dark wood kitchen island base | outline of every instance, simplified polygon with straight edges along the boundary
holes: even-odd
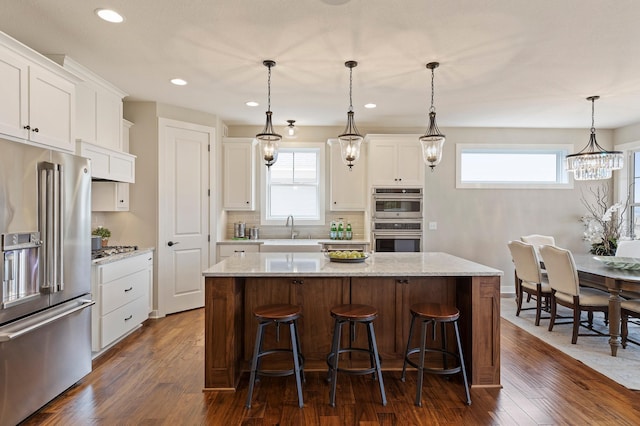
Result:
[[[500,285],[501,271],[443,253],[375,253],[364,263],[333,263],[317,253],[250,253],[229,258],[205,271],[205,390],[233,390],[237,388],[241,373],[247,371],[256,331],[251,311],[257,306],[274,303],[289,303],[302,306],[302,317],[299,321],[300,342],[305,359],[305,371],[327,371],[326,357],[330,350],[333,325],[330,309],[335,305],[353,303],[375,306],[379,313],[375,326],[383,371],[401,370],[410,318],[409,305],[418,302],[444,303],[457,306],[461,313],[460,328],[464,355],[472,387],[500,387]],[[287,345],[289,341],[288,330],[281,328],[279,343],[274,333],[265,336],[265,346]],[[356,328],[354,346],[366,345],[366,330]],[[368,357],[362,358],[353,355],[352,359],[339,362],[368,363]],[[452,335],[447,343],[455,343]]]

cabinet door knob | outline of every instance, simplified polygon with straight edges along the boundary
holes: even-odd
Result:
[[[129,288],[124,290],[125,293],[130,291],[134,288],[132,286],[130,287]]]
[[[130,315],[126,318],[124,320],[125,322],[131,320],[133,317],[132,313],[131,315]]]
[[[38,131],[39,133],[39,129],[38,128],[34,128],[32,131],[37,133]]]
[[[29,130],[31,129],[30,125],[27,125],[23,126],[23,129]]]
[[[178,243],[180,242],[176,242],[170,241],[166,244],[170,247],[174,245],[180,244]]]

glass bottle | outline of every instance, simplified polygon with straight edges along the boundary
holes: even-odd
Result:
[[[340,240],[343,240],[344,238],[344,226],[342,221],[340,221],[338,225],[338,237],[336,237]]]
[[[337,237],[337,230],[335,221],[331,221],[330,234],[330,239],[335,240]]]
[[[352,238],[352,227],[350,223],[351,222],[347,222],[346,228],[345,237],[347,240],[351,240]]]

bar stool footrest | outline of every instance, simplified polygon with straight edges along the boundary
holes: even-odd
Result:
[[[453,352],[435,348],[427,348],[423,351],[426,353],[437,353],[442,354],[458,361],[458,365],[449,369],[441,368],[437,368],[423,367],[421,371],[426,372],[433,374],[442,375],[451,375],[462,371],[459,356]],[[413,348],[408,351],[405,359],[406,363],[419,370],[421,370],[418,364],[414,361],[410,359],[410,355],[421,352],[419,347],[417,348]]]

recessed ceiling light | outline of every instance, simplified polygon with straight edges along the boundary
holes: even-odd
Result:
[[[247,101],[245,104],[248,106],[252,107],[256,107],[259,106],[259,103],[254,101]]]
[[[374,103],[368,103],[364,105],[365,108],[372,109],[377,107],[378,106]]]
[[[120,14],[113,10],[109,9],[96,9],[95,12],[100,18],[106,21],[113,23],[120,23],[124,21],[124,18]]]
[[[184,80],[180,78],[175,78],[170,80],[172,84],[176,85],[181,86],[187,85],[187,81]]]

